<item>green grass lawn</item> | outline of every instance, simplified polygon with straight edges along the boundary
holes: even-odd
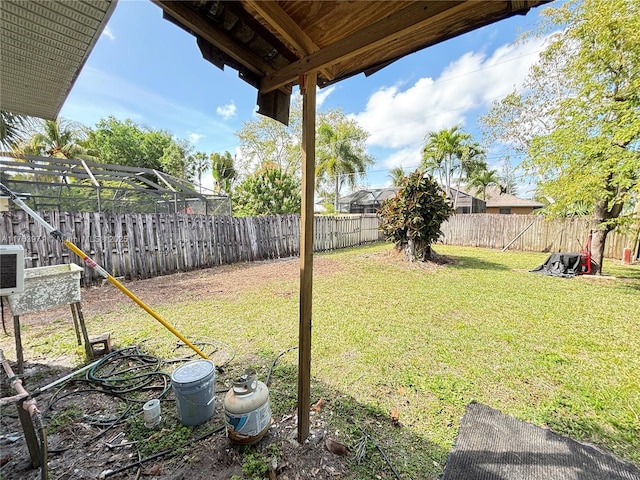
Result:
[[[437,478],[453,445],[466,404],[475,400],[518,418],[608,449],[630,461],[640,465],[640,268],[607,261],[604,271],[616,278],[602,279],[575,278],[565,279],[528,273],[548,255],[439,246],[435,250],[457,261],[434,270],[413,268],[379,260],[392,247],[383,244],[321,255],[340,263],[340,271],[314,279],[312,377],[312,401],[325,397],[330,423],[340,441],[353,447],[361,436],[361,426],[380,445],[403,478]],[[262,287],[246,290],[231,298],[203,298],[191,302],[159,307],[158,311],[189,338],[211,337],[234,346],[238,352],[235,365],[249,358],[264,377],[274,356],[298,342],[298,283],[274,279]],[[158,355],[168,355],[175,339],[135,306],[124,306],[119,318],[87,318],[89,331],[97,331],[107,326],[121,346],[142,341]],[[284,354],[273,372],[271,392],[275,415],[295,408],[297,354]],[[363,462],[353,466],[353,478],[391,478],[390,471],[371,443]],[[28,349],[53,343],[46,338],[61,334],[59,324],[55,328],[27,329],[22,338]],[[392,426],[390,410],[398,409],[400,426]]]

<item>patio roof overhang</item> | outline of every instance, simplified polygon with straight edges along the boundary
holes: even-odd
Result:
[[[103,0],[49,1],[1,0],[0,5],[0,110],[52,120],[57,117],[84,64],[106,25],[116,5],[116,0]]]
[[[288,122],[291,88],[299,84],[301,75],[311,71],[317,71],[317,84],[321,88],[360,73],[368,75],[411,53],[510,16],[522,14],[548,0],[396,1],[299,1],[295,0],[279,1],[246,0],[231,2],[200,0],[190,1],[152,0],[163,9],[164,17],[193,34],[204,58],[222,69],[226,66],[236,69],[243,80],[257,88],[258,112],[284,123]]]

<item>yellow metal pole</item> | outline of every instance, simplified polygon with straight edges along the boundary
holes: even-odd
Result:
[[[180,333],[154,311],[133,293],[114,277],[107,272],[80,249],[70,241],[66,239],[62,243],[77,255],[88,265],[96,270],[106,279],[158,321],[166,328],[199,355],[203,358],[208,358],[203,352],[190,342]]]

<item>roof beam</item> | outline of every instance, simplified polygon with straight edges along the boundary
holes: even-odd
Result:
[[[281,34],[283,38],[297,49],[303,56],[311,54],[321,50],[301,27],[296,23],[276,1],[268,1],[246,0],[246,3],[256,10],[261,17],[279,33]],[[327,80],[332,80],[334,76],[331,70],[326,67],[320,70]]]
[[[163,9],[163,11],[170,15],[199,36],[211,43],[238,62],[245,66],[254,73],[260,76],[274,72],[275,69],[252,51],[242,46],[218,29],[211,27],[206,20],[199,13],[184,2],[163,0],[152,0]]]
[[[174,192],[176,192],[176,191],[170,183],[162,176],[160,172],[154,169],[155,170],[153,170],[157,177],[158,178],[167,186],[167,188]]]
[[[84,160],[81,160],[82,164],[82,165],[87,173],[90,177],[93,184],[98,188],[100,187],[100,186],[93,174]]]
[[[275,72],[267,74],[262,80],[260,90],[263,94],[290,83],[295,83],[300,75],[313,70],[325,68],[332,65],[349,59],[425,27],[442,15],[452,13],[463,8],[465,1],[431,1],[429,2],[417,2],[382,19],[372,24],[367,27],[337,41],[330,45],[304,57],[297,61]]]

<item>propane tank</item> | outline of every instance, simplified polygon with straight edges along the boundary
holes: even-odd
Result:
[[[233,386],[226,394],[223,404],[228,437],[235,443],[246,444],[252,444],[260,440],[266,434],[271,422],[271,414],[268,387],[262,382],[257,380],[256,370],[252,369],[246,369],[243,375],[233,382]]]

